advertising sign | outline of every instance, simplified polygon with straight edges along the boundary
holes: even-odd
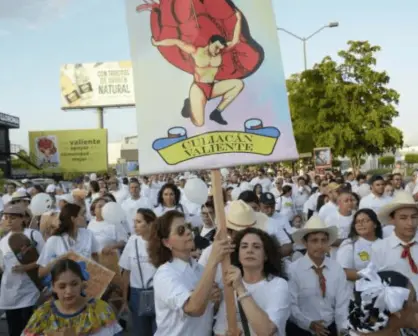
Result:
[[[99,107],[110,107],[131,106],[135,106],[132,70],[132,66],[130,61],[123,61],[119,62],[96,63],[74,64],[67,64],[61,67],[60,76],[60,82],[62,109],[75,109]]]
[[[136,0],[126,0],[128,26],[133,64],[139,143],[141,173],[146,174],[215,168],[296,159],[298,155],[294,138],[274,14],[270,0],[220,0],[202,1],[198,0],[178,1],[172,6],[173,1],[165,0],[155,2]]]
[[[29,138],[30,152],[36,159],[38,166],[45,170],[53,172],[94,172],[107,170],[107,129],[85,129],[83,130],[40,131],[33,132],[29,132]]]
[[[10,115],[3,113],[0,112],[0,124],[9,128],[19,128],[20,126],[20,118],[15,116]]]

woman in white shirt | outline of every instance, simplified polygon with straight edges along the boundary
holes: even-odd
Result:
[[[87,227],[94,235],[98,243],[99,247],[99,251],[104,254],[108,254],[115,250],[117,251],[125,246],[127,240],[127,236],[123,228],[120,223],[110,223],[104,220],[102,213],[102,208],[108,201],[103,198],[98,198],[93,202],[92,207],[94,211],[94,218],[90,222]]]
[[[155,336],[178,336],[191,335],[208,336],[212,335],[213,311],[213,302],[220,300],[220,290],[215,283],[215,277],[218,263],[225,257],[229,255],[234,249],[229,239],[215,239],[208,263],[205,268],[190,257],[194,247],[192,232],[186,225],[184,215],[177,211],[169,211],[156,220],[156,224],[152,226],[148,249],[150,259],[154,266],[158,268],[154,276],[155,306],[157,329]]]
[[[292,187],[288,185],[283,186],[283,191],[280,197],[277,198],[276,203],[276,210],[287,217],[289,221],[293,221],[292,220],[296,213],[295,208],[294,202],[292,196]]]
[[[239,325],[245,335],[285,335],[286,322],[290,315],[290,296],[287,282],[281,276],[281,260],[277,256],[278,247],[276,241],[264,231],[254,228],[248,228],[237,233],[234,239],[235,250],[231,257],[231,263],[235,266],[231,266],[226,275],[226,281],[232,285],[236,293],[238,303]],[[225,304],[223,302],[218,312],[214,329],[216,335],[227,335],[227,325]],[[242,323],[246,319],[248,323]]]
[[[91,258],[97,261],[98,259],[99,246],[92,232],[86,229],[78,227],[80,222],[84,220],[81,207],[75,204],[68,204],[64,206],[59,215],[60,226],[55,230],[54,235],[47,240],[37,262],[39,266],[39,276],[42,278],[48,275],[51,269],[59,258],[71,251],[72,251],[85,257],[86,258]]]
[[[133,335],[137,335],[140,330],[142,336],[151,336],[155,333],[156,327],[155,316],[138,316],[138,309],[141,289],[152,287],[152,280],[156,270],[150,262],[147,250],[149,237],[150,237],[151,226],[155,224],[156,216],[152,210],[148,209],[140,208],[137,212],[134,223],[135,234],[130,237],[126,245],[119,262],[120,267],[124,270],[123,274],[124,286],[124,296],[125,302],[128,302],[128,292],[129,294],[129,308],[131,315],[133,326],[132,330]]]
[[[374,242],[382,238],[382,226],[376,214],[373,210],[365,208],[358,211],[354,215],[349,234],[347,239],[342,242],[337,252],[336,260],[344,269],[350,286],[354,289],[354,282],[359,279],[358,271],[364,269],[370,263],[371,247]]]
[[[157,206],[153,209],[157,217],[158,217],[171,210],[175,210],[183,213],[187,216],[188,215],[187,210],[180,202],[181,200],[181,193],[177,186],[173,184],[167,183],[163,185],[158,193],[157,202]]]
[[[22,233],[31,240],[39,254],[44,246],[44,240],[39,232],[25,227],[29,222],[29,217],[26,209],[23,204],[10,205],[5,207],[4,214],[6,227],[8,231],[7,235],[0,240],[0,252],[3,258],[3,265],[1,265],[3,273],[1,280],[0,301],[0,309],[5,310],[9,333],[12,336],[19,336],[30,318],[40,294],[38,289],[26,272],[37,268],[36,262],[24,265],[20,263],[15,254],[9,245],[9,238],[15,233]]]

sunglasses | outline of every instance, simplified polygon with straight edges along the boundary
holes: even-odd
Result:
[[[185,225],[181,225],[177,226],[176,231],[175,231],[178,236],[183,236],[185,234],[186,230],[191,230],[191,225],[187,224],[183,224]]]

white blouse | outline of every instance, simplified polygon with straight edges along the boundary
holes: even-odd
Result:
[[[278,331],[275,335],[285,335],[285,331],[286,323],[290,315],[290,297],[288,285],[284,279],[277,277],[273,277],[267,281],[266,279],[254,284],[250,284],[243,282],[244,286],[258,305],[268,316],[271,322],[273,322],[276,326]],[[225,335],[227,330],[226,309],[224,300],[220,306],[216,319],[216,322],[213,330],[216,335]],[[237,320],[242,331],[241,317],[237,308]],[[256,336],[256,335],[250,326],[251,336]]]
[[[21,273],[13,272],[13,267],[20,264],[20,263],[11,249],[9,245],[9,239],[12,233],[10,232],[0,240],[0,251],[3,256],[2,267],[3,273],[1,281],[0,298],[0,309],[11,310],[34,306],[39,297],[39,291],[26,273]],[[44,246],[44,241],[41,234],[37,231],[30,229],[25,229],[23,233],[26,236],[32,241],[36,242],[36,248],[39,254]]]
[[[159,267],[154,277],[155,303],[157,330],[154,336],[182,336],[189,335],[210,336],[212,333],[213,311],[213,304],[209,303],[204,314],[199,317],[193,317],[184,313],[183,307],[192,294],[203,274],[204,267],[193,260],[188,263],[175,258],[172,262],[168,262]]]

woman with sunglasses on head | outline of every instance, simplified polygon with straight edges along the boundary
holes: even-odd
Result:
[[[226,274],[226,282],[232,286],[236,292],[240,329],[247,335],[285,335],[286,322],[290,315],[290,300],[288,284],[281,276],[281,258],[277,255],[278,247],[278,242],[272,237],[260,229],[248,228],[237,233],[234,239],[235,249],[231,256],[231,265]],[[225,304],[220,306],[213,332],[218,336],[228,335]]]
[[[155,333],[156,327],[155,316],[139,316],[138,308],[140,303],[140,291],[152,286],[153,279],[156,269],[150,262],[147,249],[152,226],[155,225],[156,216],[152,210],[148,209],[140,208],[137,212],[134,223],[135,234],[131,235],[128,241],[119,261],[119,266],[123,269],[124,291],[124,298],[126,303],[129,302],[129,309],[131,313],[132,323],[133,325],[132,332],[135,336],[140,329],[142,336],[151,336]],[[130,294],[128,299],[128,293]]]
[[[98,260],[98,253],[100,249],[99,245],[92,232],[84,228],[80,228],[78,225],[86,219],[82,216],[81,207],[75,204],[66,204],[62,209],[59,215],[59,227],[55,230],[53,235],[46,242],[37,262],[39,266],[39,276],[42,278],[48,275],[56,262],[64,255],[71,251],[90,259]]]
[[[354,282],[359,279],[358,272],[368,266],[370,260],[372,243],[382,238],[382,226],[376,214],[373,210],[365,208],[356,212],[353,218],[349,234],[347,239],[343,241],[337,251],[336,261],[344,268],[349,285],[354,289]]]
[[[158,219],[152,227],[148,247],[148,251],[151,261],[157,270],[154,276],[155,302],[155,308],[157,327],[156,336],[178,336],[191,335],[208,336],[212,334],[212,326],[214,309],[213,302],[220,303],[220,290],[215,282],[217,266],[224,258],[234,251],[234,247],[228,239],[221,239],[217,236],[214,241],[212,250],[206,267],[200,266],[191,256],[194,246],[192,231],[186,226],[184,215],[177,211],[168,211]]]
[[[85,297],[84,290],[89,276],[83,265],[68,259],[62,259],[55,264],[51,271],[53,300],[47,302],[37,309],[24,329],[23,336],[52,335],[58,334],[65,335],[75,335],[110,336],[120,335],[122,329],[118,323],[111,307],[103,301]]]
[[[40,294],[38,289],[27,273],[31,271],[36,271],[37,267],[36,262],[28,264],[22,264],[17,257],[19,256],[12,251],[17,247],[18,251],[24,250],[22,246],[15,246],[11,245],[11,236],[15,234],[24,234],[30,241],[36,249],[39,254],[44,246],[44,240],[39,232],[31,229],[25,228],[29,222],[28,209],[22,204],[8,204],[4,211],[4,215],[8,231],[7,235],[0,240],[0,251],[3,257],[3,265],[1,265],[3,273],[1,280],[0,299],[0,309],[5,310],[9,333],[12,336],[19,336],[32,313]]]

